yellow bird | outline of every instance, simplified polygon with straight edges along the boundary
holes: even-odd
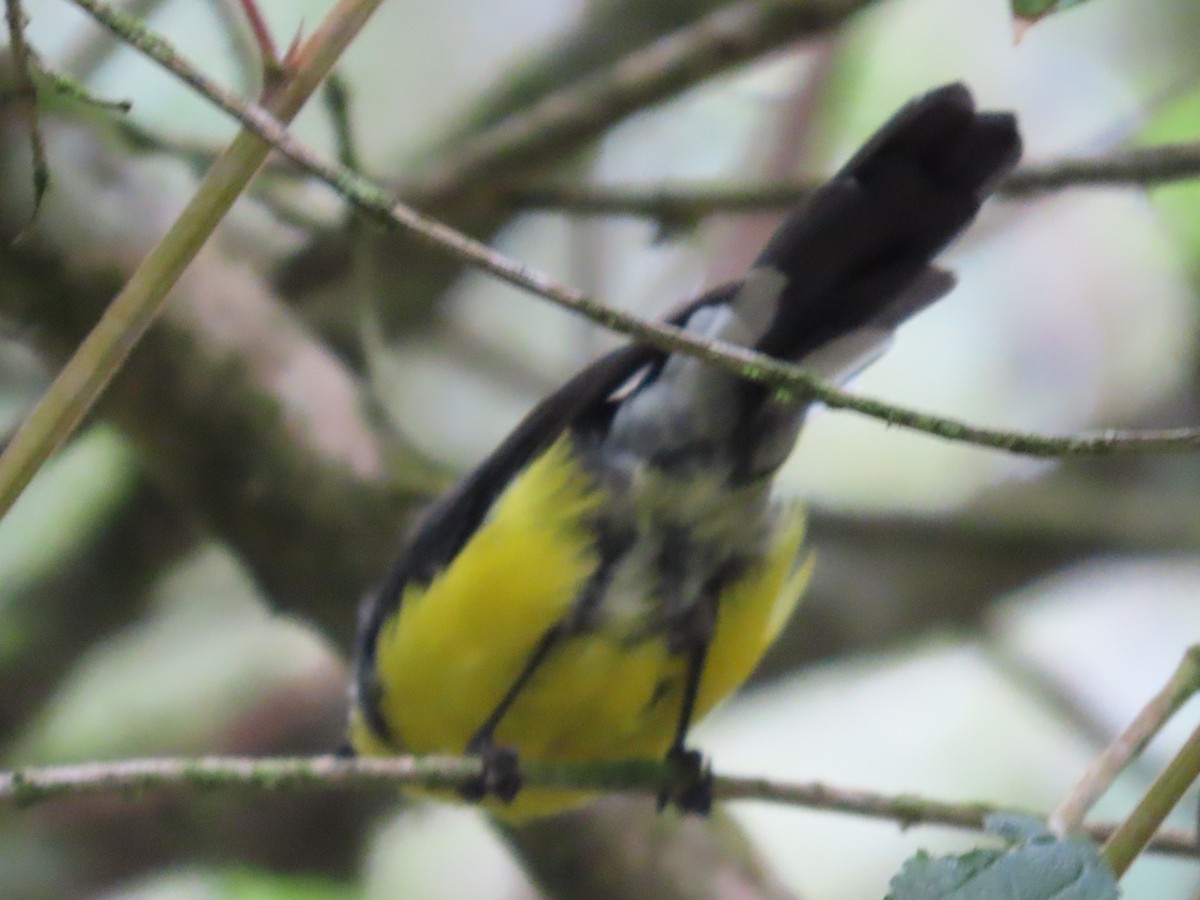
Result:
[[[518,759],[577,762],[664,757],[692,776],[669,800],[691,811],[706,811],[712,796],[701,757],[686,746],[688,729],[747,679],[796,606],[809,573],[801,512],[771,503],[771,480],[795,443],[806,406],[697,359],[634,344],[602,357],[541,402],[496,450],[428,513],[362,617],[348,738],[359,754],[479,754],[485,773],[462,792],[512,820],[559,811],[587,797],[579,792],[519,789]],[[1020,157],[1020,138],[1012,114],[978,112],[966,87],[949,84],[903,107],[834,177],[784,220],[743,281],[710,290],[669,319],[698,337],[735,343],[841,380],[878,356],[899,324],[950,291],[955,280],[930,262],[975,217],[981,203]]]

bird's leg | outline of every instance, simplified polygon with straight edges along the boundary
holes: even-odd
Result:
[[[482,773],[463,784],[459,790],[461,796],[471,802],[478,802],[488,796],[494,796],[507,803],[513,800],[521,786],[517,752],[514,748],[495,745],[495,732],[503,718],[524,689],[536,671],[566,634],[566,629],[561,623],[550,628],[540,640],[522,670],[493,710],[469,741],[465,749],[467,754],[479,757],[483,765]]]
[[[689,622],[685,679],[682,700],[674,738],[666,756],[666,762],[674,770],[670,783],[659,792],[657,803],[660,812],[670,804],[683,812],[705,815],[711,811],[713,799],[713,777],[711,767],[700,752],[686,746],[687,735],[691,725],[709,647],[715,630],[717,611],[717,591],[706,591],[704,596],[694,609]]]

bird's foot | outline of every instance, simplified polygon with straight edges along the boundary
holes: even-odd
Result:
[[[712,809],[714,776],[710,764],[700,752],[682,747],[673,747],[667,754],[666,761],[671,770],[670,781],[660,790],[657,801],[657,807],[660,812],[671,805],[684,813],[707,815]]]
[[[459,793],[467,802],[478,803],[489,797],[494,797],[505,803],[511,802],[520,790],[522,783],[518,762],[518,754],[514,749],[495,745],[487,741],[474,741],[467,747],[467,754],[480,758],[482,765],[482,771],[459,787]]]

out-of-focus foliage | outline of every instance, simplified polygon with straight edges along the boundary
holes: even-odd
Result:
[[[204,547],[174,569],[154,593],[145,619],[126,633],[112,635],[83,660],[61,686],[52,704],[19,745],[21,760],[46,762],[142,755],[204,752],[212,740],[214,725],[235,722],[256,710],[264,695],[314,680],[331,665],[326,644],[299,623],[274,616],[265,607],[236,561],[216,547]]]
[[[19,662],[27,638],[41,627],[35,610],[21,602],[25,594],[55,571],[80,543],[87,539],[134,487],[135,463],[121,439],[109,429],[97,429],[78,438],[42,472],[10,513],[0,523],[0,668]]]
[[[1012,13],[1017,19],[1031,24],[1042,18],[1052,14],[1061,12],[1087,1],[1085,0],[1011,0]]]
[[[1162,214],[1180,243],[1179,249],[1183,258],[1189,261],[1193,278],[1200,276],[1200,185],[1191,180],[1156,188],[1151,199]],[[1140,140],[1148,146],[1176,142],[1192,143],[1200,141],[1200,88],[1194,88],[1174,97],[1152,116],[1140,135]]]
[[[902,433],[860,419],[817,411],[779,489],[815,502],[816,581],[771,676],[717,713],[696,735],[720,771],[1050,809],[1104,740],[1129,721],[1200,633],[1196,458],[1038,464]],[[243,564],[207,535],[184,535],[157,564],[144,531],[165,528],[148,510],[172,505],[124,439],[92,428],[48,469],[0,529],[0,689],[17,694],[3,764],[176,752],[308,752],[336,747],[344,701],[343,664],[314,630],[287,615],[287,598],[265,598]],[[1005,0],[881,0],[836,37],[747,66],[619,123],[562,176],[631,185],[790,178],[829,172],[891,110],[934,83],[965,79],[985,106],[1017,110],[1032,162],[1106,151],[1126,142],[1194,141],[1200,132],[1200,3],[1091,3],[1043,22],[1015,45]],[[1032,200],[993,203],[944,261],[959,277],[957,292],[902,331],[890,355],[853,387],[995,426],[1052,430],[1195,421],[1200,190],[1189,184],[1143,191],[1081,189]],[[321,816],[268,818],[254,796],[228,800],[236,815],[217,819],[212,798],[54,807],[0,816],[0,897],[209,898],[514,896],[532,886],[485,818],[468,809],[403,810],[369,828],[377,810],[330,817],[351,802],[340,794]],[[464,275],[438,304],[432,320],[365,355],[378,410],[437,459],[461,470],[485,454],[533,401],[614,338],[477,274]],[[601,7],[619,28],[618,3],[552,0],[389,0],[345,61],[353,123],[369,171],[401,182],[498,82],[520,82],[548,46]],[[748,263],[775,216],[721,216],[657,244],[655,222],[536,213],[513,217],[495,240],[501,249],[593,294],[649,316]],[[847,900],[883,894],[889,878],[916,849],[955,854],[979,845],[978,837],[747,803],[732,810],[784,881],[803,896]],[[139,127],[211,151],[235,127],[211,107],[126,49],[102,63],[89,85],[102,96],[131,98]],[[271,177],[271,191],[307,215],[284,223],[270,203],[246,202],[214,247],[263,281],[310,239],[309,226],[336,227],[341,207],[327,192],[288,175]],[[76,204],[76,235],[107,230],[113,257],[154,237],[192,186],[191,168],[165,152],[153,207],[129,193],[120,167],[109,170],[97,203]],[[222,82],[248,87],[257,72],[213,4],[164,0],[149,20]],[[63,0],[25,0],[31,42],[53,65],[68,61],[98,32]],[[1121,884],[1132,900],[1191,900],[1200,883],[1194,862],[1144,859]],[[1191,722],[1172,725],[1104,799],[1097,816],[1122,816]],[[99,637],[65,640],[98,620],[104,559],[128,576],[137,595]],[[345,270],[311,333],[339,316],[353,335],[370,272]],[[331,7],[329,0],[261,0],[280,45]],[[327,113],[315,103],[296,126],[299,136],[326,152],[333,146]],[[0,356],[0,404],[11,409],[29,402],[29,382],[9,377]],[[13,685],[64,646],[73,648],[47,682]],[[389,304],[408,300],[387,281],[379,292]],[[321,856],[345,834],[358,843]],[[82,166],[51,184],[63,192]],[[202,532],[192,509],[179,517]]]
[[[141,884],[126,886],[100,900],[353,900],[362,896],[358,890],[320,877],[285,876],[268,872],[241,867],[225,871],[182,872],[150,877]]]

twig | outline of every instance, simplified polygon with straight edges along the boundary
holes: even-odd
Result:
[[[1124,873],[1140,853],[1153,846],[1152,837],[1185,792],[1200,776],[1200,726],[1198,726],[1181,749],[1151,786],[1141,801],[1127,819],[1109,836],[1101,852],[1119,878]]]
[[[251,30],[243,10],[241,0],[208,0],[209,7],[220,28],[235,67],[233,85],[241,94],[256,94],[261,89],[263,82],[262,56],[259,44]]]
[[[714,8],[731,6],[728,0],[695,0],[658,4],[635,0],[607,0],[590,4],[576,27],[526,61],[514,65],[404,167],[412,176],[407,183],[422,210],[488,243],[514,214],[498,202],[493,190],[506,180],[545,171],[587,147],[633,110],[608,102],[608,91],[616,97],[629,92],[628,86],[610,78],[592,106],[579,102],[580,91],[603,82],[590,77],[637,59],[653,60],[657,41],[669,34],[701,38],[690,42],[699,51],[705,47],[703,24]],[[384,334],[392,335],[426,318],[447,286],[463,271],[459,260],[426,252],[423,246],[400,235],[381,235],[366,241],[366,251],[381,258],[392,301],[378,303]],[[422,172],[446,158],[473,154],[471,148],[492,142],[493,128],[510,129],[517,120],[528,120],[535,106],[580,111],[589,121],[588,128],[578,128],[578,119],[569,116],[546,120],[570,133],[567,140],[551,130],[536,132],[523,161],[495,157],[504,168],[504,179],[476,169],[472,185],[449,186],[435,197],[437,205],[427,204]],[[275,272],[275,285],[288,294],[307,294],[342,277],[361,255],[350,248],[354,238],[344,231],[326,228]],[[780,42],[763,46],[765,51],[806,40],[820,39],[875,0],[791,0],[798,29],[763,33],[763,38]],[[676,80],[673,93],[680,93],[726,70],[731,61],[710,53],[711,67],[690,66],[690,77]],[[662,68],[647,64],[637,69],[646,80],[659,79]],[[610,109],[609,119],[588,112],[592,109]],[[800,7],[807,7],[807,19],[801,19]],[[669,92],[654,102],[669,99]]]
[[[1157,734],[1165,724],[1200,688],[1200,645],[1195,645],[1188,650],[1166,684],[1145,706],[1130,725],[1093,761],[1079,782],[1048,819],[1050,826],[1060,837],[1078,829],[1089,809],[1096,803],[1117,777]]]
[[[135,794],[163,790],[287,790],[338,787],[418,787],[431,790],[453,790],[480,773],[480,760],[469,757],[438,757],[344,758],[327,755],[302,758],[264,758],[218,757],[141,759],[113,762],[29,768],[0,773],[0,803],[26,806],[62,797],[101,793]],[[896,796],[814,783],[781,783],[759,778],[716,776],[713,790],[720,800],[756,800],[893,821],[903,826],[936,825],[981,831],[988,816],[1018,811],[981,803],[953,803],[910,795]],[[673,774],[669,767],[658,761],[630,760],[613,762],[580,764],[523,763],[522,776],[527,787],[654,795]],[[1178,833],[1160,834],[1150,845],[1154,851],[1179,856],[1200,857],[1200,846],[1192,837]],[[1098,825],[1087,828],[1087,834],[1100,839],[1112,834],[1116,826]]]
[[[569,85],[549,93],[544,99],[496,121],[485,115],[488,126],[466,137],[454,137],[437,156],[438,162],[421,170],[399,193],[415,205],[432,209],[467,195],[479,199],[479,188],[500,184],[518,168],[543,167],[605,132],[618,120],[756,56],[833,28],[875,0],[827,0],[823,2],[798,2],[794,0],[755,0],[728,6],[601,67],[602,74],[572,79],[578,57],[594,55],[595,34],[587,34],[588,48],[575,47],[553,68],[554,78],[568,77]],[[220,84],[199,84],[204,75],[179,68],[173,72],[237,119],[241,115],[229,104],[236,100]],[[523,100],[531,89],[517,73],[511,86],[499,88],[499,109],[506,110],[515,105],[507,93],[514,89]],[[664,28],[684,17],[684,5],[639,15],[664,22]],[[595,28],[611,29],[618,25],[604,17],[615,5],[597,13],[603,21]],[[619,45],[630,40],[630,35],[604,35],[607,43]],[[101,3],[93,16],[110,16]],[[631,30],[635,37],[644,29],[640,23]],[[222,11],[236,0],[222,0]],[[155,58],[170,69],[168,62]]]
[[[273,37],[256,0],[240,0],[240,7],[257,46],[264,87],[269,86],[282,75],[282,64]]]
[[[627,216],[688,225],[712,215],[787,211],[808,197],[821,182],[813,179],[762,183],[694,182],[646,186],[623,184],[574,184],[549,180],[516,183],[502,190],[501,202],[523,211],[553,211],[585,216]],[[1200,178],[1200,143],[1181,143],[1134,149],[1098,156],[1067,159],[1042,165],[1022,167],[999,186],[997,196],[1016,199],[1078,187],[1152,187]],[[181,151],[188,157],[213,159],[217,150],[199,145]],[[170,142],[163,140],[161,152],[176,152]]]
[[[70,0],[122,41],[150,58],[211,102],[240,121],[243,126],[274,145],[279,143],[264,135],[262,128],[266,120],[280,134],[284,134],[283,126],[263,107],[249,103],[204,74],[200,69],[182,57],[169,41],[147,28],[141,20],[102,0]]]
[[[112,35],[101,31],[89,29],[60,56],[62,69],[81,82],[88,82],[121,45],[120,41],[114,40]],[[138,18],[148,18],[164,0],[127,0],[120,6],[127,15]]]
[[[936,825],[972,830],[986,830],[986,819],[994,815],[1014,814],[1029,815],[1028,811],[1017,810],[984,803],[957,803],[935,800],[914,795],[886,795],[872,792],[833,787],[822,783],[780,784],[763,779],[717,776],[715,794],[722,800],[759,800],[894,821],[906,828],[915,825]],[[1163,832],[1156,836],[1148,848],[1160,853],[1200,858],[1200,844],[1194,836],[1185,832]],[[1095,823],[1084,827],[1082,832],[1095,840],[1104,840],[1118,828],[1113,823]]]
[[[449,197],[467,194],[512,176],[517,170],[529,167],[531,158],[543,163],[604,132],[614,121],[659,102],[702,79],[752,59],[800,38],[823,31],[844,20],[850,12],[869,4],[863,0],[843,0],[833,3],[799,3],[794,0],[756,0],[728,6],[618,61],[614,66],[552,95],[471,139],[459,151],[450,153],[399,192],[416,207],[437,207]]]
[[[820,183],[813,180],[743,184],[723,183],[688,183],[647,186],[615,184],[574,184],[557,181],[530,182],[511,186],[503,195],[504,201],[521,210],[563,212],[577,215],[641,217],[658,221],[692,223],[715,214],[737,214],[788,210],[804,200]]]
[[[347,612],[394,560],[398,528],[452,476],[378,421],[360,379],[251,269],[230,258],[226,248],[210,245],[199,255],[105,397],[102,418],[120,428],[170,498],[239,555],[257,586],[275,607],[301,615],[342,648],[351,644],[355,618]],[[169,222],[177,212],[155,178],[156,165],[141,162],[112,140],[87,141],[86,124],[56,117],[45,121],[48,150],[61,169],[57,192],[49,198],[37,230],[16,248],[0,242],[0,315],[54,372],[62,365],[154,243],[145,228],[113,232],[93,217],[74,221],[111,187],[112,172],[119,172],[130,204],[145,218]],[[10,141],[0,156],[2,196],[19,177],[11,162],[27,155]],[[15,224],[0,220],[0,234]]]
[[[979,648],[990,665],[1016,688],[1044,706],[1056,722],[1066,726],[1090,745],[1097,753],[1113,741],[1112,728],[1076,694],[1070,688],[1061,678],[1040,660],[1015,648],[1005,641],[1003,627],[997,635],[993,627]],[[1061,540],[1068,545],[1073,543],[1069,537],[1055,534],[1052,538],[1039,534],[1030,539],[1041,548]],[[1068,833],[1072,828],[1056,829],[1055,811],[1047,820],[1051,828],[1061,835]],[[1059,559],[1047,564],[1046,568],[1058,569],[1066,568]],[[1005,592],[993,584],[992,597]],[[1089,552],[1077,544],[1073,549],[1082,554]],[[950,529],[957,523],[952,520],[947,524]]]
[[[27,48],[32,71],[41,79],[45,81],[48,86],[55,94],[86,105],[124,114],[131,110],[133,104],[128,100],[110,100],[92,94],[80,81],[56,71],[48,66],[44,62],[32,48]]]
[[[375,219],[404,228],[445,252],[498,278],[646,344],[665,351],[687,353],[799,398],[820,402],[831,408],[850,410],[895,425],[946,439],[1023,455],[1046,458],[1191,451],[1200,448],[1200,427],[1054,436],[985,428],[904,408],[834,388],[804,370],[741,347],[704,340],[680,328],[661,323],[651,323],[593,299],[421,213],[405,203],[394,201],[388,192],[354,172],[323,159],[285,131],[278,121],[266,110],[211,85],[210,81],[161,39],[137,28],[130,38],[135,47],[204,94],[287,157]],[[100,0],[72,0],[108,27],[121,30],[130,25]]]
[[[1069,158],[1034,166],[1027,166],[1013,173],[1000,188],[1003,195],[1021,197],[1072,187],[1091,186],[1133,186],[1150,187],[1171,182],[1200,177],[1200,141],[1120,150],[1102,156]]]
[[[153,321],[170,290],[267,156],[271,146],[251,130],[243,129],[209,171],[186,208],[132,276],[64,367],[0,457],[0,515],[8,510],[42,464],[80,422]],[[270,115],[290,122],[382,0],[340,0],[297,56],[296,63],[269,98]],[[78,6],[97,5],[93,0],[77,0]]]
[[[335,72],[325,82],[322,97],[333,130],[338,164],[352,171],[359,172],[363,167],[351,115],[351,99],[349,86],[339,73]]]
[[[657,221],[692,223],[714,214],[788,210],[803,200],[820,184],[816,180],[801,180],[758,184],[700,183],[643,187],[634,185],[580,185],[548,181],[512,185],[504,198],[518,209],[559,211],[582,215],[627,216],[647,218]],[[1063,159],[1048,164],[1023,166],[1000,185],[998,195],[1011,198],[1022,198],[1069,188],[1093,186],[1150,187],[1200,177],[1200,141],[1117,151],[1105,155]]]
[[[37,93],[31,73],[32,62],[30,49],[26,43],[24,31],[26,19],[21,0],[5,0],[6,21],[9,34],[14,84],[15,101],[29,130],[32,161],[32,177],[34,189],[34,199],[31,220],[36,218],[49,183],[50,176],[37,105]]]

